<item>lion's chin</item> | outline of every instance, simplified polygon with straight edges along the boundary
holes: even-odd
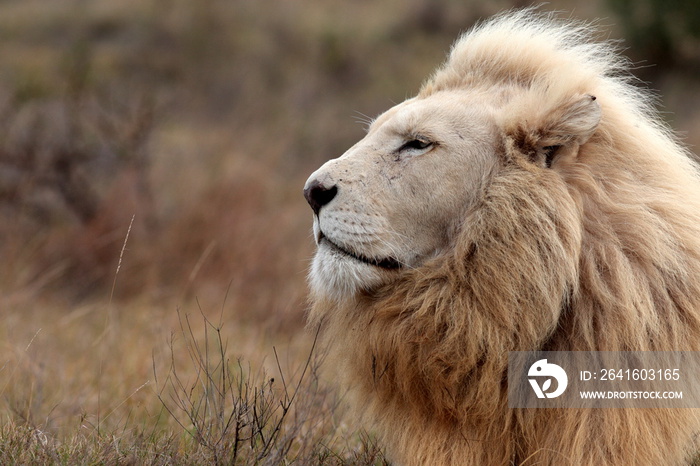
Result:
[[[381,285],[387,280],[390,269],[386,268],[363,261],[339,248],[329,241],[324,240],[319,242],[318,248],[311,267],[310,276],[310,285],[312,290],[316,295],[338,300],[342,300],[354,295],[361,291],[368,291]]]
[[[328,238],[321,232],[318,242],[320,247],[321,245],[329,247],[333,252],[337,254],[367,265],[384,269],[391,270],[401,269],[402,265],[401,262],[391,257],[381,258],[371,258],[355,252],[350,251],[342,247]]]

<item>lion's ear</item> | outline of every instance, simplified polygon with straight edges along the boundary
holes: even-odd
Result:
[[[588,141],[598,127],[601,117],[601,110],[595,96],[585,94],[573,97],[553,106],[538,106],[530,99],[526,102],[517,102],[516,108],[506,109],[510,123],[505,122],[506,147],[511,151],[515,151],[536,164],[550,167],[556,158],[564,154],[577,153],[580,146]],[[529,107],[529,115],[524,107]]]
[[[566,145],[567,143],[574,142],[580,145],[585,143],[593,134],[597,128],[601,118],[601,110],[599,105],[595,96],[585,95],[586,96],[574,98],[566,104],[557,108],[550,114],[546,125],[543,129],[542,139],[541,144],[545,146],[555,145]]]

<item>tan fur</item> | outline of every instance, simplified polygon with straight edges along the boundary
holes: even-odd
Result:
[[[648,95],[626,82],[623,64],[610,45],[592,42],[590,26],[560,21],[527,10],[499,16],[463,36],[455,45],[447,63],[426,83],[417,97],[384,114],[372,125],[367,138],[342,157],[325,165],[310,178],[338,186],[337,196],[321,209],[314,226],[351,252],[375,259],[391,255],[405,266],[387,271],[329,249],[321,238],[311,280],[313,304],[308,326],[317,327],[356,409],[385,446],[391,459],[401,465],[563,465],[676,465],[689,463],[700,424],[695,410],[608,409],[508,409],[506,396],[508,352],[536,350],[700,350],[700,184],[697,167],[654,114]],[[419,132],[441,142],[425,153],[406,157],[396,148]],[[547,147],[560,146],[549,169],[546,165]]]

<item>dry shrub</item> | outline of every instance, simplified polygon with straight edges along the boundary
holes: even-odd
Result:
[[[177,361],[183,361],[176,353],[175,345],[171,345],[171,361],[165,376],[158,376],[158,370],[154,362],[155,381],[158,391],[158,398],[192,444],[191,449],[199,455],[198,459],[213,464],[268,464],[273,465],[286,463],[313,464],[385,464],[384,456],[369,435],[362,434],[352,442],[343,442],[339,434],[348,435],[335,423],[343,412],[335,392],[321,378],[318,371],[323,358],[317,354],[315,340],[308,351],[306,360],[292,369],[285,366],[274,349],[274,376],[262,369],[254,370],[240,359],[231,360],[221,321],[214,323],[202,313],[203,337],[197,338],[190,316],[180,314],[180,334],[189,366],[183,375]]]
[[[328,430],[324,422],[318,423],[325,418],[323,409],[333,410],[334,406],[327,406],[328,391],[319,387],[318,380],[309,384],[314,368],[318,363],[313,347],[300,373],[287,380],[275,353],[279,377],[278,381],[263,371],[256,373],[240,360],[233,362],[229,358],[221,330],[221,323],[215,324],[204,317],[205,327],[203,342],[196,340],[189,316],[181,316],[181,330],[189,361],[195,368],[195,375],[187,378],[181,374],[173,358],[165,380],[160,381],[154,368],[156,384],[160,386],[158,397],[167,411],[209,461],[215,464],[277,464],[291,456],[314,456],[317,446],[307,440]],[[302,397],[306,403],[296,402]]]

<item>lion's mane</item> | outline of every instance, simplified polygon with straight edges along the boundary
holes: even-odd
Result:
[[[494,176],[481,203],[470,213],[451,251],[405,272],[390,284],[339,303],[327,296],[313,296],[309,327],[321,326],[321,337],[350,390],[351,400],[399,464],[567,464],[578,465],[627,464],[651,465],[687,463],[693,453],[693,437],[699,428],[696,410],[664,409],[507,409],[507,361],[509,351],[637,351],[700,350],[700,184],[697,166],[661,122],[652,106],[653,98],[632,84],[612,44],[592,41],[593,27],[529,11],[504,14],[473,29],[455,44],[448,60],[424,85],[418,97],[470,87],[490,89],[505,100],[499,123],[504,142],[493,150],[503,161],[504,169]],[[560,124],[561,113],[573,96],[587,94],[596,97],[603,116],[594,134],[577,148],[577,155],[561,160],[555,175],[526,161],[537,143],[567,132]]]

